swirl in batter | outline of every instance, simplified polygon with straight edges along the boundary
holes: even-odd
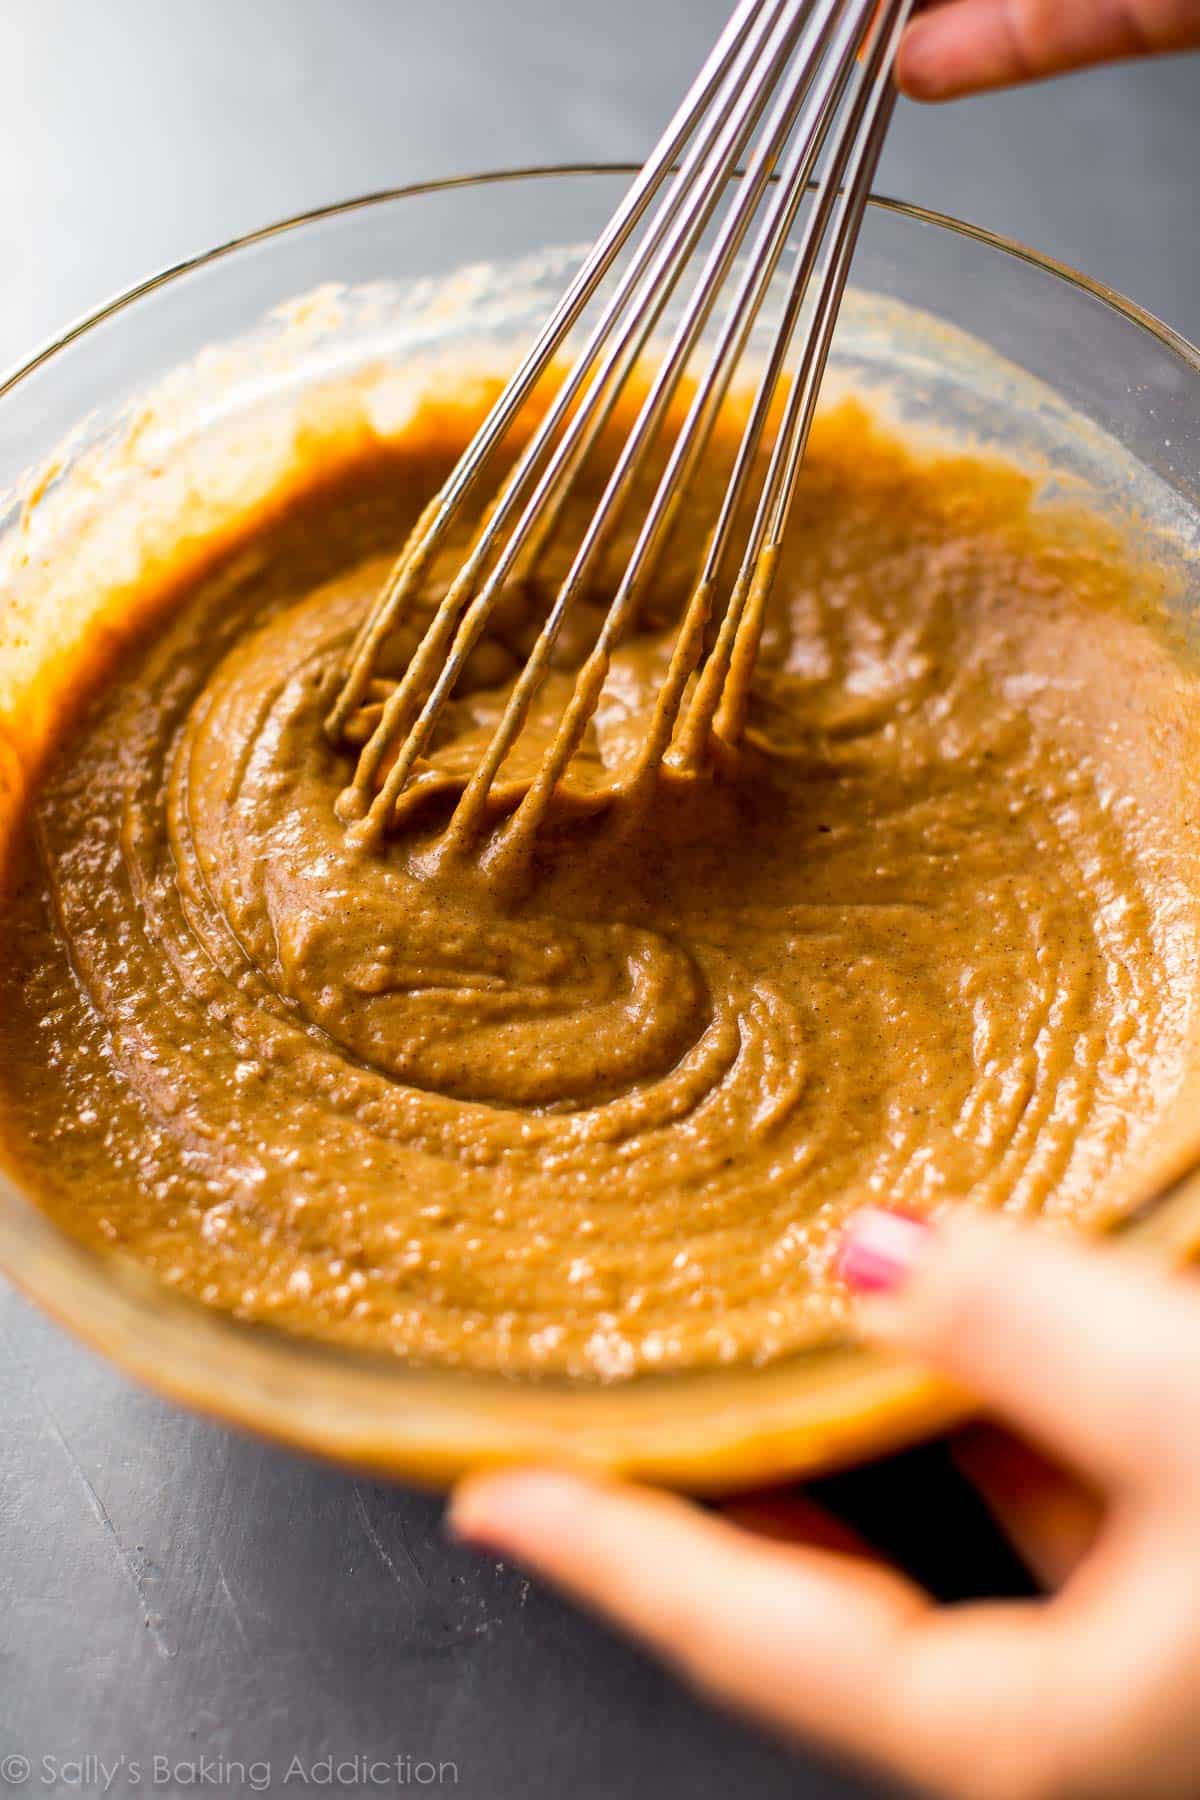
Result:
[[[667,773],[637,811],[607,799],[641,737],[665,672],[689,564],[687,535],[612,669],[599,712],[522,886],[498,887],[480,865],[428,863],[446,799],[469,772],[542,618],[556,567],[508,595],[440,729],[420,795],[379,854],[354,847],[334,811],[352,762],[322,736],[322,674],[346,646],[418,509],[444,475],[446,448],[412,439],[295,503],[250,543],[229,545],[95,684],[85,722],[61,734],[10,860],[10,929],[0,956],[0,1089],[9,1153],[48,1209],[83,1237],[117,1246],[214,1307],[428,1364],[597,1378],[774,1358],[829,1337],[845,1316],[830,1253],[847,1214],[871,1199],[924,1212],[958,1202],[1092,1223],[1119,1211],[1123,1176],[1180,1080],[1195,972],[1196,922],[1186,877],[1196,847],[1151,818],[1108,724],[1133,659],[1151,673],[1172,658],[1146,620],[1142,578],[1105,535],[1041,513],[1028,480],[999,461],[915,455],[848,405],[819,423],[769,611],[744,749],[690,779]],[[604,609],[602,592],[585,602],[503,786],[518,797]],[[412,633],[391,649],[397,674]]]

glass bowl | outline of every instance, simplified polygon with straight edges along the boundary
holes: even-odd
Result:
[[[55,592],[50,548],[86,514],[119,516],[122,487],[160,474],[172,444],[222,441],[265,404],[299,431],[313,392],[373,370],[372,406],[403,415],[405,371],[478,353],[491,369],[526,343],[634,173],[613,166],[507,171],[380,193],[284,221],[158,275],[79,322],[0,384],[0,839],[13,816],[47,730],[31,679],[35,667],[67,654],[87,623],[87,601]],[[720,1491],[847,1462],[894,1447],[966,1415],[970,1401],[939,1380],[845,1341],[766,1366],[637,1379],[611,1386],[427,1371],[240,1321],[178,1295],[126,1260],[75,1243],[0,1172],[0,1263],[24,1291],[84,1339],[161,1392],[228,1422],[354,1466],[440,1485],[468,1467],[509,1460],[577,1460],[698,1491]],[[1150,523],[1161,555],[1192,559],[1200,516],[1200,353],[1164,325],[1101,286],[989,232],[880,197],[869,209],[829,379],[877,389],[911,424],[1017,450],[1105,505]],[[1157,1255],[1181,1260],[1200,1242],[1200,1094],[1188,1090],[1122,1231]],[[214,508],[231,507],[226,459],[208,457]],[[257,465],[278,475],[294,441]]]

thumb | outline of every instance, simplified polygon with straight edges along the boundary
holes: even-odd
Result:
[[[861,1303],[861,1331],[883,1345],[933,1367],[975,1394],[982,1404],[1109,1487],[1133,1485],[1178,1462],[1177,1372],[1200,1364],[1200,1306],[1195,1285],[1132,1256],[990,1216],[959,1212],[937,1226],[877,1209],[866,1209],[850,1224],[841,1251],[841,1270],[850,1286],[871,1297]]]

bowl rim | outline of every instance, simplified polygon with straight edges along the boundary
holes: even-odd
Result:
[[[968,1416],[971,1401],[947,1382],[843,1338],[763,1368],[710,1368],[642,1376],[635,1383],[607,1388],[548,1378],[524,1382],[462,1369],[414,1367],[383,1353],[300,1335],[215,1310],[153,1277],[128,1258],[81,1243],[37,1207],[10,1169],[0,1163],[0,1270],[47,1312],[148,1386],[205,1414],[341,1463],[438,1486],[480,1464],[569,1458],[698,1491],[718,1491],[879,1454]],[[229,256],[289,232],[390,203],[488,186],[558,178],[634,176],[640,165],[622,162],[581,162],[479,171],[386,188],[289,215],[162,268],[79,316],[0,378],[0,402],[65,349],[148,295]],[[872,193],[870,206],[964,237],[1049,274],[1133,323],[1200,378],[1200,350],[1165,322],[1100,282],[1003,234],[904,201]],[[1138,1238],[1176,1261],[1200,1248],[1200,1173],[1190,1162],[1130,1217]],[[635,1421],[619,1412],[635,1392],[652,1402]],[[804,1384],[804,1372],[823,1368],[833,1382]]]
[[[290,214],[167,265],[114,294],[77,317],[4,372],[0,372],[0,400],[57,354],[89,331],[165,285],[234,253],[300,228],[396,201],[458,190],[556,177],[637,175],[641,164],[608,161],[541,164],[480,170],[379,189]],[[1055,276],[1143,329],[1200,375],[1200,348],[1161,318],[1103,282],[1012,237],[919,204],[872,192],[867,205],[941,228],[1005,254]]]

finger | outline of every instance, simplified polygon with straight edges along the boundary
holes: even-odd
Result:
[[[514,1557],[635,1636],[713,1696],[790,1732],[820,1733],[830,1743],[866,1749],[860,1728],[864,1685],[874,1679],[904,1621],[927,1606],[925,1596],[902,1576],[834,1550],[781,1548],[672,1496],[556,1473],[534,1471],[472,1477],[452,1496],[451,1527],[455,1535]]]
[[[985,1406],[1104,1487],[1143,1484],[1181,1466],[1178,1370],[1200,1366],[1200,1306],[1194,1281],[1173,1277],[1132,1256],[983,1215],[955,1214],[932,1231],[918,1222],[868,1208],[850,1224],[842,1250],[842,1269],[850,1285],[877,1289],[859,1313],[863,1333],[944,1373],[976,1395]]]
[[[1195,0],[954,0],[917,16],[901,43],[896,76],[902,89],[915,99],[937,100],[1039,79],[1104,61],[1189,47],[1200,41],[1200,4]]]
[[[788,1629],[789,1611],[798,1604],[820,1613],[843,1602],[848,1583],[862,1628],[924,1606],[926,1599],[908,1580],[847,1556],[845,1549],[782,1549],[673,1496],[556,1472],[530,1471],[479,1476],[462,1483],[451,1500],[450,1527],[457,1536],[506,1550],[653,1645],[663,1655],[687,1662],[696,1679],[726,1679],[724,1651],[717,1668],[707,1669],[717,1621],[733,1628],[737,1613],[755,1614],[762,1636],[762,1661],[771,1658]],[[841,1623],[826,1621],[854,1660],[848,1614]],[[788,1576],[789,1598],[784,1608],[776,1600],[781,1569]]]
[[[1078,1632],[1051,1623],[1038,1604],[981,1606],[939,1611],[904,1576],[838,1553],[769,1545],[671,1496],[558,1473],[528,1471],[475,1477],[459,1488],[452,1501],[452,1528],[459,1537],[513,1557],[543,1575],[660,1654],[708,1694],[790,1735],[801,1735],[936,1791],[976,1791],[982,1757],[997,1793],[1026,1790],[1031,1756],[1048,1754],[1049,1736],[1035,1726],[1061,1700],[1064,1668],[1078,1675]]]
[[[979,1427],[962,1432],[950,1445],[954,1461],[980,1494],[986,1508],[1044,1590],[1055,1590],[1063,1585],[1095,1542],[1103,1515],[1102,1503],[1094,1492],[1009,1433],[989,1427]]]

